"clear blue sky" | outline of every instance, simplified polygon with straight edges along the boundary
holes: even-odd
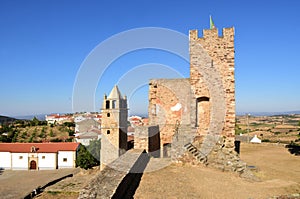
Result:
[[[160,27],[167,28],[187,34],[189,29],[202,29],[209,28],[209,15],[213,16],[215,24],[220,30],[224,27],[235,26],[236,70],[236,96],[237,112],[264,111],[281,111],[300,110],[300,61],[299,56],[300,36],[300,1],[296,0],[281,1],[267,0],[258,0],[244,1],[238,0],[182,1],[141,0],[131,1],[49,0],[0,0],[0,83],[1,87],[0,96],[0,115],[14,116],[58,112],[72,112],[72,100],[73,86],[79,69],[88,54],[101,42],[113,35],[132,28],[151,27]],[[147,51],[131,53],[115,61],[115,68],[124,67],[128,70],[140,64],[154,63],[161,63],[178,69],[183,76],[188,77],[188,64],[178,58],[168,53],[150,49]],[[96,110],[99,110],[104,92],[108,93],[122,75],[123,70],[114,69],[106,72],[95,93],[96,103]],[[135,102],[130,103],[131,114],[147,112],[147,88],[143,87],[135,93]]]

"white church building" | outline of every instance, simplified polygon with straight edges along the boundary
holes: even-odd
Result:
[[[68,143],[0,143],[0,169],[25,170],[46,170],[66,168],[75,168],[76,166],[75,162],[77,153],[80,143],[73,143]]]

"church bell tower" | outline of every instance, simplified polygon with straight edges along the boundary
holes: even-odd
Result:
[[[127,99],[125,95],[123,98],[117,86],[115,85],[107,98],[105,94],[101,111],[102,115],[102,120],[101,129],[102,133],[101,144],[101,164],[102,166],[106,165],[110,163],[126,152],[127,148],[127,120],[128,116]]]

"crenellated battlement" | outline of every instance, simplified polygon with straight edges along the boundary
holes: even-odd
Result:
[[[222,34],[223,35],[219,36],[217,28],[209,29],[205,29],[202,31],[203,35],[202,37],[199,37],[198,30],[190,30],[189,32],[189,36],[190,40],[205,39],[217,39],[215,38],[223,39],[221,38],[228,39],[232,39],[233,41],[234,35],[234,27],[230,27],[232,28],[223,28],[222,30]]]

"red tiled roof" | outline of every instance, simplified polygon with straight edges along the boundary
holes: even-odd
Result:
[[[138,118],[132,118],[129,120],[136,121],[140,121],[140,119]]]
[[[24,153],[29,153],[31,152],[31,148],[33,145],[36,149],[36,152],[41,153],[55,153],[59,151],[76,151],[79,145],[79,143],[67,142],[63,142],[59,143],[0,143],[0,152],[5,152]]]
[[[127,138],[128,143],[130,141],[134,141],[134,136],[132,135],[128,135]]]

